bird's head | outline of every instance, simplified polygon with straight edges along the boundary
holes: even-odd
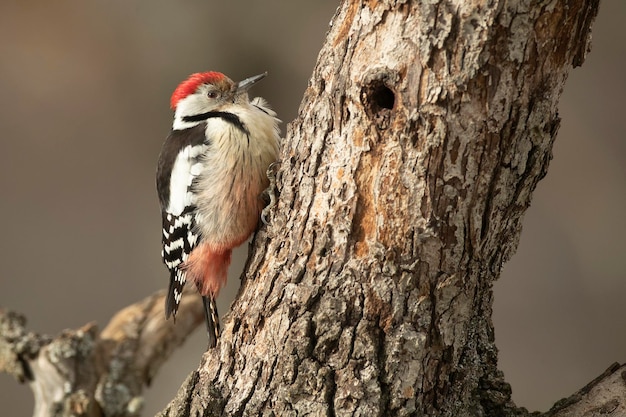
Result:
[[[171,108],[175,111],[177,119],[213,111],[222,111],[233,105],[243,105],[249,102],[247,91],[251,86],[266,76],[267,73],[260,74],[246,79],[237,83],[233,81],[222,73],[210,71],[210,72],[195,73],[191,75],[176,88],[171,97]]]

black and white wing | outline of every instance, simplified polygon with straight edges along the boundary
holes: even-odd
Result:
[[[201,168],[200,158],[207,149],[204,130],[206,125],[203,123],[188,129],[180,130],[173,130],[164,143],[159,159],[157,171],[157,189],[162,211],[162,258],[170,273],[170,280],[165,309],[166,318],[176,314],[181,299],[184,286],[186,281],[185,272],[181,267],[200,240],[195,224],[195,197],[191,188],[195,178],[200,174]]]

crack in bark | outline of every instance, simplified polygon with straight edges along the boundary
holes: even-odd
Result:
[[[196,389],[196,387],[199,381],[199,374],[197,371],[193,371],[188,385],[187,392],[189,396],[186,401],[183,402],[184,406],[184,415],[189,416],[191,415],[191,410],[192,402],[191,398]],[[169,417],[169,412],[165,415]]]
[[[330,372],[327,378],[328,385],[326,391],[325,400],[328,405],[327,412],[327,417],[336,417],[335,408],[335,398],[337,387],[335,380],[335,371],[330,367]]]
[[[253,378],[251,386],[249,391],[243,398],[239,403],[239,408],[236,409],[232,415],[235,417],[243,417],[245,410],[249,403],[252,397],[256,390],[256,387],[261,375],[262,371],[262,366],[257,364],[258,368],[256,371],[256,375]]]
[[[378,417],[384,417],[391,409],[390,407],[389,390],[388,384],[384,382],[387,377],[385,370],[386,366],[385,365],[387,360],[385,353],[385,333],[379,328],[379,333],[377,349],[376,353],[379,372],[377,378],[381,393],[379,401],[379,410]]]

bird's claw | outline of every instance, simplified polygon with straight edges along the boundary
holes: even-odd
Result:
[[[267,204],[264,208],[261,213],[261,220],[265,225],[269,224],[268,217],[270,211],[276,204],[277,199],[276,196],[276,176],[277,170],[280,165],[280,161],[275,161],[268,166],[266,174],[270,182],[269,186],[263,193],[266,200]]]

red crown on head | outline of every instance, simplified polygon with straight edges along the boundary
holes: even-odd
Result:
[[[215,83],[224,79],[225,75],[219,72],[209,71],[211,72],[196,73],[192,74],[184,81],[180,83],[171,96],[170,105],[172,109],[175,109],[180,100],[195,92],[199,85]]]

